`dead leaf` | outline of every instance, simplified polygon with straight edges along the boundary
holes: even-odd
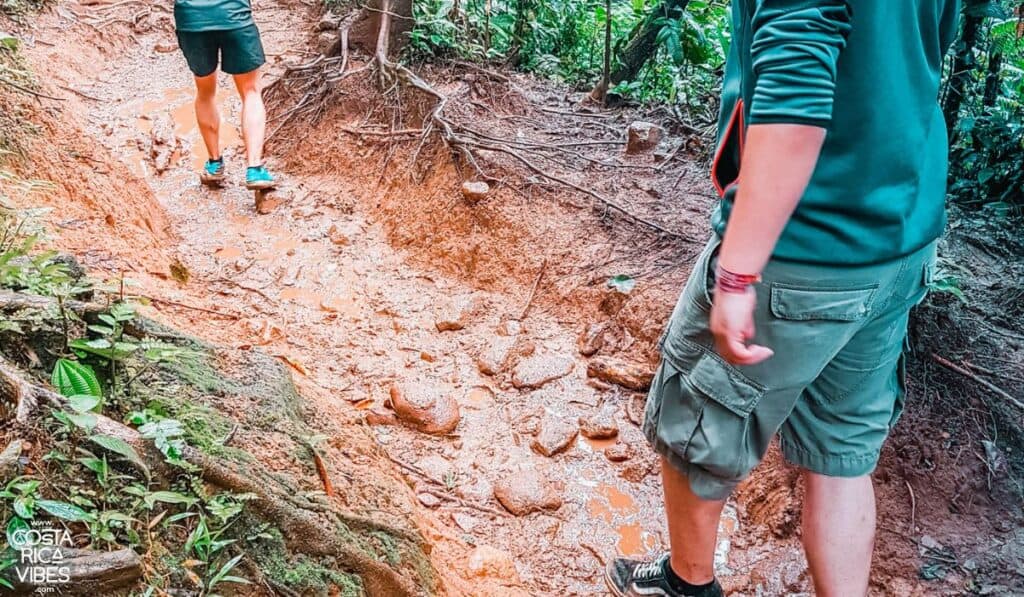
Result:
[[[274,356],[282,360],[290,366],[295,370],[305,376],[309,376],[310,374],[308,370],[302,363],[292,358],[281,354],[279,354]]]
[[[183,285],[189,282],[191,275],[187,267],[178,260],[176,258],[170,265],[169,267],[172,278]]]

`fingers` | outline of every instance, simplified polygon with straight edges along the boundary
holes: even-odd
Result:
[[[716,338],[716,343],[719,353],[729,363],[735,365],[753,365],[761,362],[773,356],[774,352],[770,349],[766,347],[758,345],[748,345],[739,337],[732,337],[730,338]]]

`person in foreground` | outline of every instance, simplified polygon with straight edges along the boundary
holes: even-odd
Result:
[[[862,597],[868,590],[875,525],[875,502],[871,478],[882,445],[901,412],[904,400],[903,351],[910,309],[924,297],[934,269],[936,240],[943,231],[948,136],[937,100],[943,57],[957,33],[959,0],[754,0],[732,3],[733,40],[726,68],[717,154],[711,175],[722,199],[712,218],[713,237],[699,258],[660,342],[662,357],[647,403],[643,432],[660,455],[671,552],[648,562],[620,559],[610,562],[605,579],[615,596],[722,596],[713,570],[717,531],[725,500],[764,456],[776,433],[786,460],[804,470],[805,492],[802,538],[816,592],[821,597]]]
[[[217,71],[219,64],[223,71],[231,75],[242,100],[242,129],[248,167],[245,178],[245,186],[252,190],[270,189],[276,184],[274,178],[263,164],[263,147],[265,135],[266,115],[259,84],[260,68],[266,61],[258,29],[253,19],[249,0],[175,0],[174,13],[178,43],[194,76],[196,87],[195,111],[200,131],[209,157],[200,175],[202,182],[209,186],[221,186],[225,178],[225,167],[219,144],[220,115],[216,105]]]

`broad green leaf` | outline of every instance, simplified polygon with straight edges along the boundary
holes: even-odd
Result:
[[[121,439],[115,437],[104,435],[95,435],[88,438],[91,442],[101,447],[124,457],[148,474],[148,469],[142,459],[134,448]]]
[[[94,516],[77,506],[64,502],[49,500],[38,500],[36,504],[51,515],[70,521],[89,521],[96,520]]]
[[[148,508],[152,509],[157,502],[173,504],[183,504],[189,507],[195,504],[199,499],[179,493],[170,491],[156,491],[145,496],[144,500]]]
[[[31,527],[25,520],[17,516],[13,516],[6,527],[6,537],[9,545],[16,548],[25,544],[25,537],[19,536],[19,531],[28,531]]]
[[[69,413],[65,412],[64,414],[68,420],[75,426],[83,429],[88,432],[91,432],[95,427],[97,423],[97,418],[95,414],[91,413]]]
[[[84,413],[95,410],[101,402],[101,398],[99,396],[84,394],[78,394],[76,395],[68,396],[68,404],[73,410],[79,413]]]
[[[57,360],[51,378],[51,382],[58,392],[65,396],[79,395],[102,396],[100,384],[94,371],[87,365],[64,358]]]
[[[32,519],[34,516],[34,499],[30,497],[22,497],[16,499],[13,503],[13,508],[18,517],[25,519]]]

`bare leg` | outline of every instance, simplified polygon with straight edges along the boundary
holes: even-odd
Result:
[[[692,492],[687,478],[662,459],[662,476],[671,546],[671,567],[676,574],[691,584],[704,584],[714,580],[714,555],[716,547],[718,527],[725,500],[717,501],[702,500]]]
[[[802,522],[804,546],[818,597],[862,597],[867,594],[874,540],[876,511],[874,491],[870,477],[845,478],[829,477],[804,471],[806,491]]]
[[[248,73],[233,76],[235,83],[242,100],[242,128],[243,138],[246,150],[247,162],[249,167],[262,165],[266,122],[266,113],[259,86],[260,73],[258,69]]]
[[[210,159],[220,159],[219,134],[220,115],[216,103],[216,86],[217,72],[203,77],[195,77],[196,88],[195,111],[200,131]]]

